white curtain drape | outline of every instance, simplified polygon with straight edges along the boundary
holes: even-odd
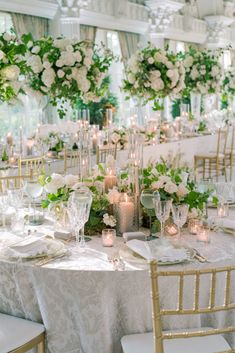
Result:
[[[43,18],[39,17],[21,14],[15,13],[11,13],[11,14],[13,25],[18,36],[20,36],[23,34],[27,33],[31,33],[35,39],[39,39],[44,36],[48,36],[48,19]]]
[[[130,57],[137,51],[139,42],[140,40],[140,36],[139,34],[121,31],[118,32],[121,50],[124,63],[125,64],[126,64]]]
[[[85,25],[81,25],[80,28],[80,39],[83,40],[87,40],[93,42],[95,42],[95,40],[97,29],[96,27]]]

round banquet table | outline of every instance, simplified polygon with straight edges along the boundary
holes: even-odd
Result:
[[[47,353],[121,353],[120,339],[123,335],[151,331],[152,327],[151,314],[150,283],[147,264],[143,262],[133,262],[124,257],[126,268],[122,271],[114,271],[113,266],[108,260],[108,256],[127,249],[121,238],[117,238],[115,246],[111,248],[103,248],[99,237],[95,237],[87,245],[86,249],[80,253],[76,251],[73,243],[66,243],[70,253],[63,258],[54,260],[43,266],[39,266],[33,262],[15,262],[0,258],[0,312],[44,323],[47,334]],[[195,260],[189,263],[159,268],[180,270],[189,268],[214,267],[235,264],[235,236],[219,232],[212,234],[212,239],[210,244],[197,243],[195,237],[188,234],[183,235],[183,242],[198,249],[210,262],[206,263],[201,263]],[[178,317],[167,318],[164,324],[164,329],[175,329],[185,327],[195,327],[208,326],[219,327],[235,325],[235,316],[225,312],[207,316],[184,316],[179,322]],[[161,279],[160,285],[163,306],[176,305],[177,284],[170,278]],[[185,307],[192,305],[193,280],[185,282],[184,301]],[[206,305],[209,294],[209,280],[205,277],[201,284],[204,294],[200,299],[201,304]],[[223,301],[223,290],[224,278],[220,277],[217,281],[218,301]],[[231,289],[231,297],[235,302],[235,277]],[[227,335],[228,340],[231,344],[235,343],[234,335]]]

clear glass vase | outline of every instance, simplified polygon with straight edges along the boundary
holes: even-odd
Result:
[[[200,93],[192,92],[190,94],[191,112],[193,116],[195,119],[199,119],[200,118],[201,106],[201,95]]]

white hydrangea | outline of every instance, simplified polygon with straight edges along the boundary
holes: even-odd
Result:
[[[34,55],[30,56],[27,60],[27,65],[31,67],[32,71],[36,74],[40,73],[43,69],[43,66],[40,56],[36,55]]]
[[[68,174],[70,175],[66,175],[64,178],[65,182],[65,185],[69,188],[73,188],[78,182],[78,177],[76,175]]]
[[[1,76],[6,80],[11,81],[15,81],[19,78],[20,72],[20,70],[18,66],[16,65],[11,65],[7,66],[1,70]]]
[[[54,83],[56,75],[54,70],[51,68],[47,69],[45,69],[42,74],[42,82],[43,82],[45,86],[50,88],[53,83]]]

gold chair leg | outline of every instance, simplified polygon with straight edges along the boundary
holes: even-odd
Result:
[[[203,179],[205,179],[205,175],[206,165],[206,159],[203,159]]]
[[[223,160],[224,172],[225,180],[227,183],[227,176],[226,163],[226,158],[224,158]]]
[[[230,160],[230,181],[232,181],[232,177],[233,167],[233,157],[231,153]]]
[[[40,342],[37,347],[37,352],[40,353],[45,353],[45,341],[44,340]]]

